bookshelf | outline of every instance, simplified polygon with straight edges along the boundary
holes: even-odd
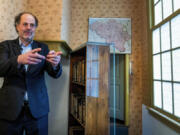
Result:
[[[70,77],[69,112],[69,116],[68,131],[69,135],[74,135],[78,132],[78,135],[109,135],[109,125],[110,121],[109,112],[109,81],[110,59],[110,53],[109,46],[104,44],[96,43],[89,43],[87,42],[72,52],[70,58]]]

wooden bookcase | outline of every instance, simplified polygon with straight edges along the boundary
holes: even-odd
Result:
[[[70,64],[70,77],[69,112],[69,116],[68,131],[69,135],[109,135],[110,118],[109,117],[109,81],[110,59],[110,50],[108,45],[104,45],[92,43],[87,42],[79,48],[75,50],[71,53]]]

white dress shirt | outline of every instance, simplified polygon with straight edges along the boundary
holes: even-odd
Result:
[[[32,50],[32,45],[33,41],[29,44],[26,46],[22,43],[20,39],[19,40],[19,44],[21,48],[21,53],[23,54],[27,52]],[[24,97],[24,100],[27,101],[28,101],[28,94],[26,90]],[[24,65],[25,67],[26,72],[28,68],[28,65],[27,64]]]

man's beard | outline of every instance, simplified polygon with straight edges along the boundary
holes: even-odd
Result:
[[[30,38],[24,38],[24,41],[29,42],[30,42],[34,39],[32,37]]]
[[[31,37],[24,38],[23,36],[23,40],[26,42],[31,42],[33,39],[34,35],[29,36]]]

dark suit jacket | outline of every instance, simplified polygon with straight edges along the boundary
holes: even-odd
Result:
[[[24,97],[25,92],[27,89],[28,94],[28,98],[30,110],[32,114],[35,118],[38,118],[48,114],[49,110],[49,104],[46,85],[45,86],[44,71],[46,71],[51,76],[55,78],[59,77],[62,72],[62,68],[60,63],[55,71],[53,68],[50,63],[49,64],[46,60],[42,60],[42,62],[36,65],[29,65],[27,71],[25,71],[24,65],[18,65],[17,60],[18,55],[22,54],[21,53],[20,47],[18,38],[15,40],[10,40],[0,43],[0,77],[4,77],[4,82],[2,87],[0,90],[0,119],[13,120],[15,120],[18,116],[22,108]],[[32,49],[39,48],[43,49],[38,53],[45,56],[47,55],[49,51],[48,47],[44,44],[33,40]]]

